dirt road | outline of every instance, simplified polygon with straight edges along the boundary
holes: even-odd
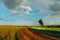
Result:
[[[25,28],[20,32],[19,33],[20,37],[21,35],[22,40],[60,40],[60,39],[55,38],[53,37],[41,35],[35,34],[28,29],[29,28]]]
[[[60,39],[56,39],[52,38],[49,36],[45,36],[36,34],[32,32],[27,28],[19,27],[0,27],[0,40],[60,40]]]

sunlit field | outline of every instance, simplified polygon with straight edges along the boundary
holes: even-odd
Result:
[[[60,28],[58,27],[54,28],[56,27],[50,27],[42,26],[44,27],[38,26],[32,26],[28,28],[30,28],[40,30],[47,30],[56,31],[60,31]]]
[[[46,35],[49,31],[56,31],[56,32],[60,32],[60,28],[52,28],[52,27],[41,27],[41,26],[0,26],[0,36],[2,36],[0,37],[1,40],[2,40],[2,38],[3,38],[3,40],[6,39],[6,40],[17,40],[17,39],[14,39],[18,37],[19,40],[21,40],[21,37],[22,37],[22,40],[28,40],[28,37],[31,38],[33,36],[33,38],[35,38],[36,40],[39,39],[39,40],[44,40],[44,39],[49,40],[49,39],[56,39],[56,40],[59,40],[60,39],[53,36],[50,36],[49,34],[45,38],[41,36],[40,38],[39,35],[37,35],[37,38],[35,38],[36,35],[31,33],[32,33],[36,32],[37,34],[41,33],[42,34],[44,33],[44,35],[43,36]],[[30,36],[29,36],[25,38],[25,37],[28,33]],[[29,28],[32,29],[32,31],[31,30],[28,30]],[[17,34],[17,37],[14,36]],[[49,31],[46,31],[46,30],[49,30]],[[26,35],[23,34],[26,33]],[[4,38],[7,37],[7,38]],[[3,37],[1,38],[1,37]],[[39,32],[39,33],[38,32]],[[51,33],[50,33],[51,34]],[[19,35],[20,35],[20,36]],[[31,36],[32,35],[32,36]],[[31,37],[30,36],[31,36]],[[59,37],[60,37],[60,36]],[[27,39],[26,39],[27,38]]]
[[[53,27],[49,27],[43,26],[44,27],[38,26],[0,26],[0,30],[18,30],[22,28],[28,28],[40,30],[49,30],[56,31],[60,31],[60,28],[58,26],[57,28]]]

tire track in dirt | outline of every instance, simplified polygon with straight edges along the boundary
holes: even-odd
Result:
[[[15,27],[5,27],[3,28],[2,26],[0,29],[2,28],[2,31],[1,29],[0,32],[0,36],[2,36],[3,40],[60,40],[58,39],[54,39],[48,36],[40,35],[34,33],[29,30],[28,28],[18,27],[20,29],[16,30],[17,27],[13,28]],[[3,30],[4,29],[10,29],[8,30]]]
[[[25,28],[20,32],[19,33],[19,34],[22,38],[22,40],[58,40],[60,39],[55,39],[52,37],[41,35],[35,34],[28,29],[29,28]]]

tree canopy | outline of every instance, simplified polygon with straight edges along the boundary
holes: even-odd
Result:
[[[39,23],[42,27],[44,24],[43,25],[43,20],[41,19],[40,18]]]

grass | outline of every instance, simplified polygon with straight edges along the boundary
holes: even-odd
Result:
[[[14,40],[14,36],[16,36],[14,34],[18,32],[16,31],[21,31],[21,29],[26,28],[36,29],[39,30],[39,33],[41,31],[42,33],[43,31],[40,30],[44,30],[44,33],[46,33],[47,34],[45,30],[53,30],[51,31],[55,30],[53,31],[59,31],[60,33],[60,28],[55,28],[49,27],[51,28],[46,27],[34,26],[0,26],[0,36],[1,34],[4,38],[4,34],[5,36],[7,33],[8,39],[9,40],[10,36],[12,40]],[[34,29],[34,31],[35,31],[35,30]],[[36,32],[37,32],[37,31],[36,30]],[[59,35],[59,37],[60,37],[60,36]]]
[[[60,31],[60,28],[49,27],[45,27],[37,26],[0,26],[0,30],[16,30],[14,31],[21,29],[22,28],[26,28],[24,27],[29,28],[40,30],[51,30],[56,31]]]
[[[37,26],[39,27],[35,26],[31,26],[33,27],[28,27],[30,28],[40,30],[45,30],[56,31],[60,31],[60,28],[48,27],[43,27]]]

